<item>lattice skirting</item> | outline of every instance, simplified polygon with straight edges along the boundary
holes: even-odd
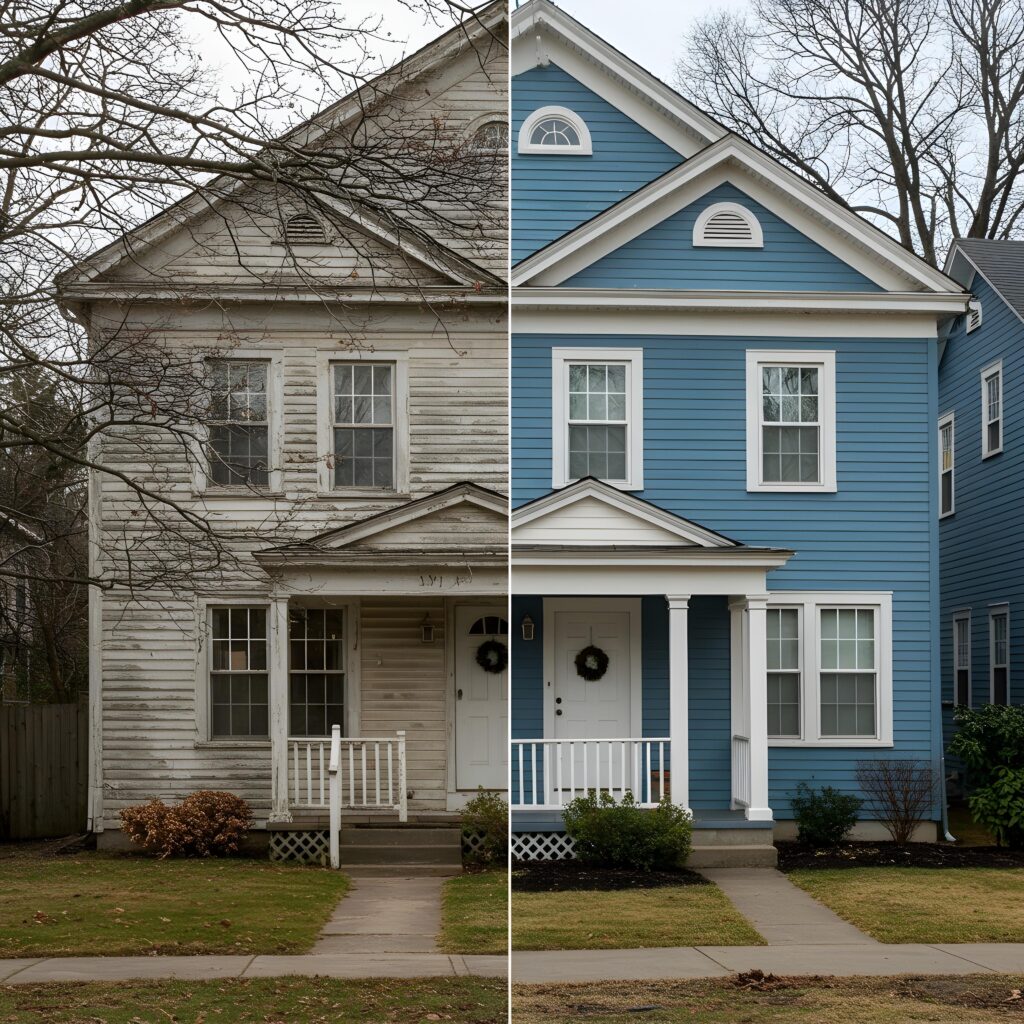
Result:
[[[484,833],[480,832],[467,833],[463,832],[461,837],[462,851],[462,855],[464,859],[472,857],[480,848],[484,842]]]
[[[272,861],[293,861],[306,864],[327,864],[329,857],[329,832],[324,830],[282,831],[271,832],[269,847],[269,856]]]
[[[511,855],[514,860],[558,860],[575,858],[573,839],[565,833],[555,832],[527,832],[525,833],[513,833],[511,839]]]

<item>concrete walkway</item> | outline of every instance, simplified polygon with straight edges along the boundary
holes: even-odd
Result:
[[[718,887],[770,946],[809,945],[846,945],[867,944],[877,946],[877,942],[796,886],[781,872],[773,868],[721,868],[717,869],[703,869],[699,872]]]
[[[436,940],[441,926],[441,896],[444,879],[433,877],[355,877],[351,879],[351,889],[339,902],[312,951],[313,955],[360,953],[439,953]]]

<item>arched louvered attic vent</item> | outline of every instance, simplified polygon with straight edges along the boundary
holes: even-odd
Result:
[[[697,247],[718,247],[763,248],[763,237],[761,227],[756,217],[744,207],[734,203],[719,203],[711,206],[701,213],[694,226],[693,245]]]
[[[982,308],[981,301],[977,299],[973,299],[969,301],[966,317],[966,333],[970,333],[979,327],[982,322]]]
[[[322,224],[314,215],[307,213],[299,213],[287,218],[284,225],[284,240],[289,245],[301,245],[322,244],[326,242],[326,234]]]

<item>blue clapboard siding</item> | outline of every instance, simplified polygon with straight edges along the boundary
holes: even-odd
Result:
[[[554,64],[535,68],[512,78],[512,200],[514,211],[512,230],[512,263],[516,263],[682,162],[682,156]],[[518,131],[526,117],[538,108],[551,105],[564,106],[578,113],[586,122],[592,137],[592,156],[559,156],[517,153]]]
[[[933,759],[936,720],[931,681],[937,668],[933,654],[933,609],[938,587],[935,529],[935,381],[937,353],[935,340],[879,339],[513,335],[513,497],[517,505],[551,491],[551,347],[572,345],[644,348],[645,489],[641,497],[748,544],[794,548],[797,553],[787,566],[768,575],[771,590],[890,590],[894,592],[894,749],[773,748],[770,756],[772,805],[781,818],[789,814],[789,799],[799,781],[834,785],[855,793],[855,760],[894,756]],[[747,494],[745,458],[745,351],[757,347],[773,349],[834,349],[837,354],[837,440],[838,494]],[[692,742],[710,750],[721,727],[721,710],[691,718]]]
[[[819,291],[880,291],[879,286],[759,204],[731,183],[723,183],[696,201],[567,280],[566,286],[614,288],[737,289]],[[712,204],[729,201],[741,204],[757,217],[763,232],[764,248],[758,249],[692,247],[694,225],[700,214]]]
[[[979,275],[970,287],[982,303],[983,321],[980,327],[968,335],[961,317],[951,332],[939,370],[939,413],[955,412],[955,514],[940,521],[941,555],[941,673],[947,737],[952,723],[953,676],[952,615],[960,609],[971,609],[972,704],[976,707],[988,702],[990,694],[989,605],[1009,602],[1011,650],[1010,673],[1011,702],[1021,704],[1024,700],[1024,520],[1024,324]],[[981,436],[982,410],[980,375],[982,369],[1001,357],[1003,362],[1004,452],[983,460]]]

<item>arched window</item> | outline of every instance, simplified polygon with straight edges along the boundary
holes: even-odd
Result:
[[[756,217],[746,208],[736,203],[724,202],[714,204],[702,212],[698,217],[694,226],[693,243],[694,247],[718,247],[763,248],[763,236],[761,227]]]
[[[327,241],[325,229],[320,221],[313,215],[307,212],[292,215],[285,220],[284,227],[284,241],[289,245],[308,245],[323,244]]]
[[[540,153],[556,155],[592,155],[591,137],[585,122],[574,112],[566,108],[549,106],[537,110],[527,117],[519,131],[518,138],[518,153]]]
[[[479,618],[470,626],[469,635],[479,635],[483,636],[508,635],[508,624],[506,619],[500,616],[492,615]]]
[[[476,151],[491,152],[500,152],[508,149],[509,139],[509,129],[507,121],[496,119],[484,123],[477,128],[473,135],[471,145]]]

